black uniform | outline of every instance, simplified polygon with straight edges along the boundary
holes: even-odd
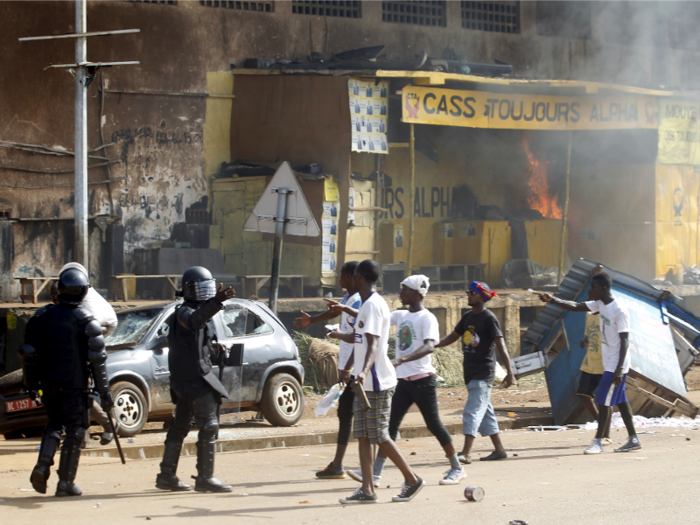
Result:
[[[43,435],[38,461],[30,479],[37,492],[44,493],[55,453],[60,443],[62,430],[66,435],[62,448],[58,472],[59,482],[56,496],[81,495],[80,489],[73,483],[77,472],[81,443],[89,424],[88,411],[91,400],[86,387],[93,376],[99,394],[108,395],[108,384],[105,365],[106,355],[100,326],[87,311],[77,306],[61,303],[40,308],[27,324],[24,343],[19,351],[25,371],[25,385],[31,390],[42,391],[41,401],[47,410],[49,421]]]
[[[189,486],[181,483],[176,476],[177,465],[183,441],[188,433],[193,417],[199,429],[197,448],[197,475],[195,489],[202,491],[230,491],[231,487],[223,484],[213,476],[216,439],[219,427],[217,409],[222,397],[228,398],[228,393],[212,370],[212,356],[214,352],[212,342],[213,330],[210,321],[223,307],[216,299],[211,298],[200,304],[193,301],[185,301],[170,318],[168,339],[171,394],[176,407],[175,418],[166,436],[164,456],[161,465],[161,472],[157,478],[156,487],[168,490],[190,490]]]

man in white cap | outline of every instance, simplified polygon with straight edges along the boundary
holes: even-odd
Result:
[[[431,359],[435,344],[440,339],[438,322],[435,316],[423,306],[423,300],[429,289],[429,278],[423,275],[412,275],[401,282],[400,298],[403,305],[409,309],[391,312],[391,325],[397,326],[396,357],[391,361],[395,368],[398,382],[392,401],[389,428],[389,434],[392,440],[396,440],[400,424],[411,406],[415,403],[418,407],[428,428],[441,444],[450,463],[450,467],[441,481],[440,485],[455,485],[467,476],[458,459],[450,434],[441,421],[439,415],[436,389],[437,383],[437,375]],[[373,481],[375,485],[379,484],[386,459],[386,455],[380,449],[373,465]],[[348,471],[349,475],[358,481],[362,480],[362,472]]]
[[[102,327],[103,337],[108,337],[114,330],[117,326],[118,322],[116,314],[112,307],[93,287],[89,287],[87,293],[80,306],[89,312]],[[109,426],[109,419],[98,403],[93,402],[89,410],[90,419],[95,421],[105,429],[100,440],[101,445],[106,445],[110,443],[114,437]],[[68,269],[76,269],[82,272],[89,278],[89,274],[85,267],[80,264],[75,262],[71,262],[62,267],[59,274]],[[81,448],[85,448],[89,437],[89,432],[86,432]],[[115,428],[118,428],[118,421],[115,421]]]

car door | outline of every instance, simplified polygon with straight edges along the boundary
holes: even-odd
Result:
[[[223,377],[224,385],[231,395],[230,401],[235,402],[250,403],[255,402],[260,382],[271,358],[271,342],[274,337],[274,328],[259,315],[241,303],[231,302],[226,304],[217,324],[219,341],[230,347],[234,344],[244,344],[243,367],[225,367]]]
[[[147,344],[150,354],[150,358],[152,370],[152,379],[149,383],[151,395],[151,411],[169,410],[172,403],[170,388],[170,374],[168,358],[169,351],[167,339],[170,327],[168,322],[172,309],[169,309],[158,321],[158,328],[152,333],[152,337]]]

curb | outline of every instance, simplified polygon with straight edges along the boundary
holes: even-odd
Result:
[[[216,452],[230,452],[322,445],[336,444],[338,432],[333,431],[310,434],[293,434],[284,436],[249,438],[234,440],[216,441]],[[142,446],[122,446],[124,457],[132,460],[162,458],[164,450],[164,444],[154,444]],[[553,424],[553,417],[548,415],[499,420],[499,430],[513,430],[533,426]],[[426,426],[407,426],[400,429],[401,438],[416,438],[433,436]],[[117,447],[93,449],[82,450],[81,456],[86,457],[119,458]],[[191,442],[183,444],[181,456],[197,456],[196,443]],[[451,435],[461,435],[462,429],[461,423],[451,423],[444,425]],[[351,442],[357,441],[351,436]]]

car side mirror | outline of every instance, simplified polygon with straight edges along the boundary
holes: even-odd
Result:
[[[161,351],[166,348],[168,344],[167,337],[168,336],[162,335],[158,337],[157,337],[150,346],[150,349],[154,351]]]

